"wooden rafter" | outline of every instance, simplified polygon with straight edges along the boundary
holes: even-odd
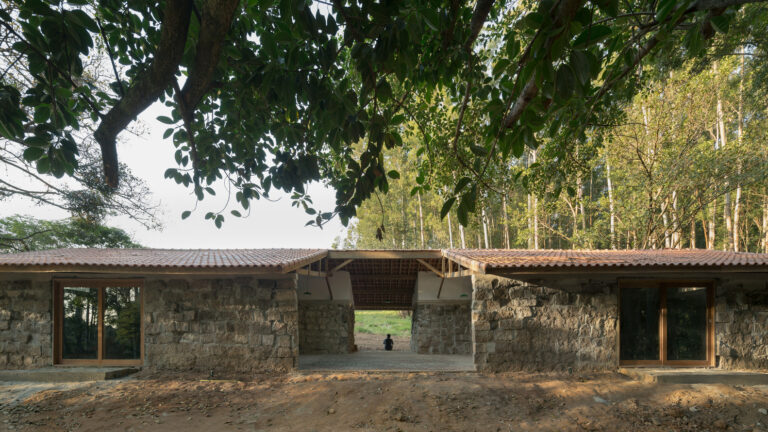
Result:
[[[416,261],[434,273],[439,277],[443,278],[444,274],[433,266],[424,260],[422,259],[417,259]]]

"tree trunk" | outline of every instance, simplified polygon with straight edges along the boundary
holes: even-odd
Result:
[[[533,238],[533,246],[535,250],[539,250],[539,245],[538,222],[538,197],[534,194],[533,201],[533,233],[534,231]]]
[[[664,248],[671,248],[671,239],[669,225],[668,209],[669,205],[668,201],[665,201],[662,207],[662,217],[664,228]]]
[[[611,174],[610,164],[606,156],[606,163],[607,183],[609,203],[610,223],[610,246],[612,250],[617,248],[616,242],[615,223],[615,211],[614,207],[613,194]]]
[[[527,196],[527,215],[528,237],[528,248],[531,249],[533,248],[533,235],[534,237],[533,230],[533,195],[529,193]]]
[[[489,249],[488,226],[488,219],[487,214],[484,207],[481,210],[482,223],[484,240],[484,245],[486,249]]]
[[[741,174],[741,165],[740,161],[737,161],[737,182],[733,206],[733,251],[739,251],[739,237],[740,203],[742,192],[742,187],[738,178]],[[738,146],[741,150],[743,139],[743,92],[744,72],[745,64],[744,57],[742,54],[741,58],[741,62],[739,88],[738,117]]]
[[[421,247],[423,250],[425,246],[424,235],[423,221],[422,202],[421,198],[420,193],[417,193],[418,200],[419,218],[419,223],[420,241]]]
[[[465,234],[464,228],[460,223],[459,227],[460,239],[461,243],[461,247],[462,249],[466,249]]]
[[[716,231],[716,216],[717,200],[716,198],[709,204],[710,208],[710,218],[708,222],[708,228],[709,234],[707,244],[707,249],[715,249]]]
[[[690,249],[695,249],[696,247],[696,219],[694,216],[691,221],[690,228],[690,241],[689,245]]]
[[[503,232],[505,248],[508,249],[510,248],[510,241],[509,226],[508,217],[507,204],[506,195],[503,195],[502,198],[503,220],[504,227],[503,228]]]
[[[762,253],[768,253],[768,188],[764,188],[763,204],[762,221]]]
[[[678,200],[677,191],[673,189],[672,196],[672,247],[678,249],[682,249],[682,229],[679,218],[678,213]]]
[[[454,246],[453,243],[452,228],[450,211],[446,216],[448,225],[449,245],[452,250]]]
[[[729,182],[726,176],[724,179],[725,188],[723,213],[726,231],[726,238],[723,246],[725,250],[733,250],[733,223],[731,211],[731,196],[729,190]],[[725,128],[725,122],[722,101],[720,91],[719,80],[717,75],[718,69],[718,65],[715,61],[713,65],[715,74],[717,105],[716,104],[718,134],[720,137],[720,149],[724,149],[727,145],[727,132]]]

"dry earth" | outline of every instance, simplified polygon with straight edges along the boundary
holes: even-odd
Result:
[[[134,378],[38,392],[14,402],[2,398],[0,430],[51,431],[69,430],[88,431],[211,431],[216,430],[335,431],[577,431],[588,430],[611,431],[767,431],[768,387],[747,387],[716,385],[661,385],[640,383],[616,374],[574,375],[513,373],[496,375],[441,373],[362,373],[266,375],[219,381],[203,381],[196,375],[161,374],[144,371]],[[8,394],[10,386],[0,384],[0,394]]]

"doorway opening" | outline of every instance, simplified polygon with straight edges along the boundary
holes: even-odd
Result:
[[[392,351],[406,352],[411,351],[411,334],[413,314],[411,310],[355,310],[355,330],[354,334],[355,342],[358,351],[385,351],[385,341],[388,335],[393,340]]]

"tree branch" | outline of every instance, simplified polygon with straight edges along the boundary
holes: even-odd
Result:
[[[184,99],[184,108],[192,112],[209,89],[217,66],[226,37],[229,32],[233,18],[239,4],[238,0],[209,0],[204,3],[201,14],[199,36],[196,46],[196,53],[194,61],[190,69],[189,76],[182,89],[182,95]]]
[[[468,39],[465,44],[465,49],[467,52],[471,52],[472,47],[482,28],[485,23],[495,1],[496,0],[478,0],[478,1],[474,10],[470,25],[470,34]]]
[[[104,117],[94,134],[101,148],[106,183],[113,188],[118,186],[118,162],[116,146],[116,137],[131,122],[160,96],[171,84],[178,69],[178,65],[184,52],[191,13],[191,0],[168,0],[164,9],[160,40],[151,65],[148,69],[139,74],[120,100]]]

